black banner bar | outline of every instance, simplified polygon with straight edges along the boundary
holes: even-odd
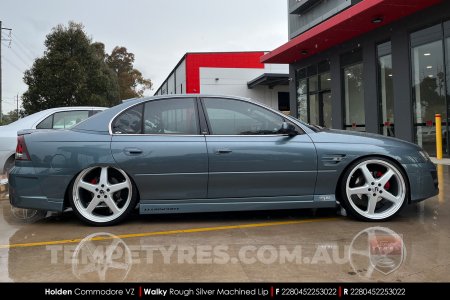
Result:
[[[135,299],[144,298],[152,298],[177,297],[181,298],[196,297],[226,298],[240,296],[251,298],[280,299],[284,298],[289,299],[311,297],[320,297],[340,299],[370,297],[393,297],[406,299],[413,296],[426,297],[446,294],[450,287],[450,283],[272,283],[138,283],[1,283],[0,288],[3,295],[15,295],[19,297],[43,297],[47,298],[66,297],[115,297]]]

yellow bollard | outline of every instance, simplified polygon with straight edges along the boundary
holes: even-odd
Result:
[[[439,114],[435,114],[436,132],[436,149],[437,159],[442,159],[442,134],[441,119],[441,115]]]

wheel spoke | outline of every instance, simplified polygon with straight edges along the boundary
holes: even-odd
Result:
[[[84,181],[82,180],[80,180],[78,187],[79,185],[79,187],[84,189],[90,192],[95,193],[96,191],[97,185],[92,184]]]
[[[398,203],[400,199],[389,192],[388,191],[384,191],[383,195],[382,193],[382,198],[383,198],[395,204],[396,203]]]
[[[383,188],[386,184],[391,178],[394,174],[394,173],[391,169],[387,169],[389,170],[384,174],[383,174],[381,178],[378,179],[378,181],[382,186]]]
[[[128,189],[129,187],[129,185],[127,181],[124,182],[116,184],[110,186],[110,191],[111,193],[115,193],[116,192],[124,189]]]
[[[102,167],[101,170],[100,179],[100,183],[103,184],[108,184],[108,167]]]
[[[86,210],[88,213],[92,213],[93,211],[98,205],[100,201],[100,199],[99,199],[95,197],[94,197],[86,208]]]
[[[359,195],[364,194],[369,194],[368,187],[369,189],[369,185],[363,185],[363,186],[351,188],[348,188],[348,191],[350,195],[354,195],[355,194]]]
[[[360,169],[362,172],[367,184],[371,184],[369,183],[374,182],[374,178],[372,174],[368,168],[366,164],[360,167]]]
[[[375,212],[375,210],[377,202],[377,198],[372,196],[373,197],[369,197],[367,211],[367,213],[372,214],[376,213]]]
[[[106,205],[109,207],[113,214],[116,214],[120,212],[120,210],[115,202],[112,198],[108,196],[107,198],[103,199]]]

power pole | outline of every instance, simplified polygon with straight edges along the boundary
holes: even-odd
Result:
[[[19,94],[17,94],[17,119],[19,119]]]
[[[6,40],[6,41],[10,41],[10,39],[2,39],[1,36],[1,32],[3,32],[3,30],[8,30],[10,34],[12,29],[8,28],[3,28],[2,25],[2,21],[0,21],[0,123],[1,125],[3,121],[2,106],[2,68],[1,51],[2,47],[1,46],[1,41]]]

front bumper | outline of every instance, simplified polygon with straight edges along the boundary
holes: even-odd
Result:
[[[9,175],[9,197],[11,205],[15,207],[35,209],[61,212],[64,208],[64,197],[50,197],[45,193],[41,187],[41,177],[35,174],[33,167],[25,166],[17,166],[17,163]]]
[[[439,193],[437,174],[436,166],[431,162],[422,163],[408,164],[403,165],[407,173],[409,179],[410,187],[410,199],[411,203],[415,203],[429,198],[435,196]]]

